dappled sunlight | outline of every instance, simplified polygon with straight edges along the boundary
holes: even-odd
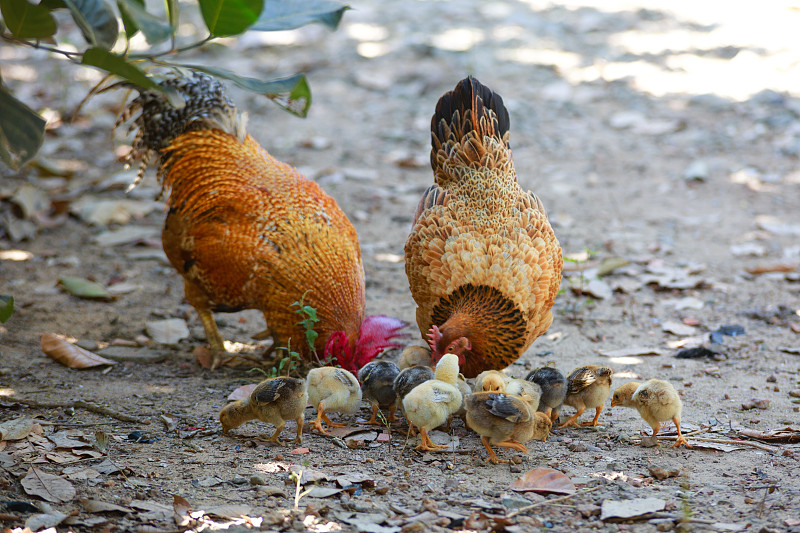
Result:
[[[484,41],[485,36],[483,30],[476,28],[454,28],[443,31],[441,34],[433,36],[431,41],[434,47],[444,50],[458,52],[463,52],[471,49]]]
[[[8,250],[0,250],[0,260],[17,261],[26,261],[31,259],[35,256],[31,252],[15,249],[10,249]]]
[[[0,388],[0,397],[5,397],[12,396],[16,394],[16,390],[9,388]]]

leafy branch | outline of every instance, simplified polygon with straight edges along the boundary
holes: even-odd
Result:
[[[208,35],[194,42],[178,45],[177,30],[179,26],[181,10],[178,0],[166,0],[166,18],[147,12],[144,0],[91,0],[41,0],[37,5],[25,0],[0,0],[0,41],[38,49],[62,56],[72,63],[95,68],[109,75],[147,89],[166,90],[158,84],[158,77],[151,73],[154,67],[162,68],[198,70],[230,81],[242,88],[265,96],[286,110],[301,117],[307,114],[311,101],[311,93],[305,76],[301,74],[270,80],[261,80],[242,76],[221,68],[181,63],[172,59],[223,37],[237,36],[249,31],[286,31],[316,22],[335,30],[347,6],[331,0],[198,0],[198,6]],[[45,122],[39,115],[20,101],[4,86],[0,74],[0,160],[15,171],[33,158],[43,143]],[[59,10],[67,10],[82,34],[87,45],[78,51],[58,45],[58,23],[53,13]],[[142,53],[130,54],[130,39],[140,32],[150,49]],[[116,51],[119,38],[125,39],[124,53]]]

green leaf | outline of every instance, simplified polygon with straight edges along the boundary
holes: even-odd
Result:
[[[315,343],[318,337],[318,333],[316,331],[312,330],[308,330],[307,332],[306,330],[306,338],[309,346],[313,349],[315,345]]]
[[[248,29],[258,31],[278,31],[289,30],[313,23],[320,23],[332,29],[336,29],[344,13],[349,7],[337,2],[329,0],[290,0],[278,1],[272,0],[267,2],[256,23]]]
[[[99,47],[109,50],[114,46],[118,37],[118,25],[116,17],[112,9],[102,0],[64,0],[75,22],[81,30],[85,38],[90,45]]]
[[[24,0],[0,0],[0,11],[7,27],[14,37],[20,39],[41,39],[49,37],[55,34],[57,28],[55,20],[48,9],[41,5],[34,5]]]
[[[217,77],[227,79],[242,88],[270,98],[278,105],[291,113],[301,117],[305,117],[311,104],[311,92],[304,74],[297,74],[286,78],[264,81],[253,78],[239,76],[227,70],[213,67],[198,65],[178,65],[182,67],[207,73]]]
[[[120,0],[117,1],[118,8],[120,12],[122,22],[125,33],[127,39],[129,39],[136,34],[139,30],[139,28],[135,21],[130,17],[122,6]],[[144,7],[144,0],[129,0],[137,3],[142,7]]]
[[[264,7],[265,0],[199,0],[202,15],[209,32],[215,36],[228,36],[241,34],[257,21],[260,13]]]
[[[59,283],[71,294],[77,297],[87,299],[97,299],[110,300],[112,295],[103,287],[96,283],[86,279],[74,277],[65,277],[59,278]]]
[[[179,11],[179,4],[178,0],[165,0],[166,10],[168,17],[169,23],[173,28],[177,28],[178,23]]]
[[[311,306],[304,306],[303,311],[313,322],[318,322],[319,320],[317,317],[317,313],[315,308]]]
[[[128,34],[128,24],[132,23],[137,28],[143,33],[148,44],[155,45],[168,39],[173,34],[173,27],[159,18],[147,12],[144,8],[143,0],[117,0],[123,19],[126,29],[126,34]],[[125,23],[126,15],[129,21]]]
[[[45,126],[46,122],[36,113],[14,97],[5,87],[0,86],[0,159],[9,167],[14,170],[18,169],[35,155],[43,143]]]
[[[4,323],[10,318],[14,311],[14,300],[13,296],[7,295],[0,295],[0,323]]]

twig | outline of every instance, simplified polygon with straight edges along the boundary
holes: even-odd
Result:
[[[505,518],[508,519],[533,509],[544,505],[548,505],[569,499],[574,497],[583,495],[603,487],[603,485],[597,485],[597,486],[581,491],[561,497],[550,500],[541,501],[518,509],[506,515]]]
[[[778,449],[759,443],[748,441],[716,438],[698,437],[693,437],[694,441],[734,445],[743,445],[758,448],[773,453],[777,453]],[[658,440],[672,441],[677,440],[678,436],[659,436],[656,436]],[[685,434],[684,437],[689,437],[700,432],[700,431],[689,434]],[[640,439],[642,437],[635,437],[636,439]]]
[[[108,416],[126,422],[131,422],[143,424],[147,422],[135,417],[121,413],[94,403],[83,400],[65,401],[43,401],[14,397],[9,397],[11,401],[32,407],[43,408],[82,408],[95,413]]]

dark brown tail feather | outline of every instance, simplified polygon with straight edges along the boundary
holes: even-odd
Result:
[[[495,137],[507,143],[506,135],[509,129],[509,117],[501,96],[495,93],[470,75],[458,83],[454,90],[443,95],[438,102],[431,122],[432,140],[432,165],[436,168],[434,153],[450,141],[460,142],[471,132],[475,132],[478,142],[485,136]]]

